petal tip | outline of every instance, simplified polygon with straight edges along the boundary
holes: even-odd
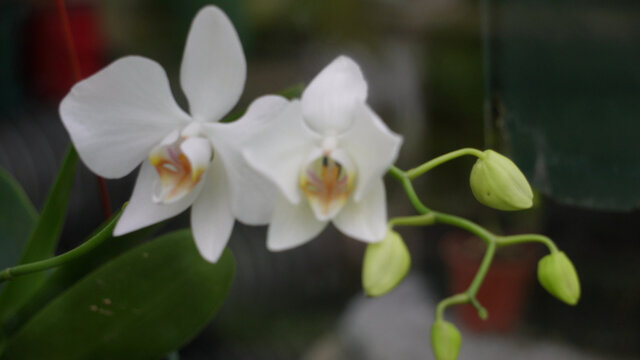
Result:
[[[220,251],[216,253],[211,254],[200,251],[200,254],[204,260],[210,263],[214,264],[218,262],[221,257],[224,250],[224,248]]]
[[[290,244],[286,243],[279,243],[278,241],[274,241],[272,237],[268,237],[266,246],[269,251],[274,252],[280,252],[292,249],[299,246],[299,243],[295,242]]]
[[[116,225],[112,233],[112,236],[116,237],[124,235],[133,231],[131,228],[123,223],[122,219],[120,219]]]

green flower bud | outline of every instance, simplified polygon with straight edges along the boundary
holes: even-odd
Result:
[[[492,150],[485,150],[483,158],[478,158],[472,169],[470,177],[470,185],[475,198],[481,203],[487,206],[500,210],[518,210],[530,208],[533,203],[533,192],[526,178],[515,164],[508,158]]]
[[[542,286],[551,294],[560,300],[570,305],[576,305],[580,296],[580,285],[578,276],[574,266],[564,252],[556,251],[543,257],[538,264],[538,279]]]
[[[461,336],[459,331],[452,323],[441,320],[436,320],[433,325],[431,331],[431,339],[432,347],[436,360],[453,360],[457,359],[461,343]]]
[[[410,267],[411,260],[409,252],[400,235],[394,231],[389,229],[385,237],[381,242],[369,244],[365,252],[363,264],[362,277],[362,282],[366,295],[375,297],[383,295],[395,288],[406,275]]]

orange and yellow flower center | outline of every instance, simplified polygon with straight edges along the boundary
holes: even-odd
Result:
[[[347,200],[353,189],[353,180],[354,176],[347,171],[342,164],[331,157],[327,154],[323,154],[319,158],[311,162],[303,171],[300,178],[300,186],[314,212],[319,219],[324,220],[332,218],[343,207]]]
[[[210,157],[210,149],[205,163],[199,163],[190,158],[183,150],[181,145],[185,142],[186,138],[181,138],[170,144],[160,145],[151,151],[149,159],[151,163],[155,168],[159,178],[154,190],[153,197],[154,202],[171,203],[180,199],[190,192],[200,181],[207,168]]]

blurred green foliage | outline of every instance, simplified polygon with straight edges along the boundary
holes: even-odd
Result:
[[[234,259],[227,249],[217,264],[208,263],[199,254],[189,231],[184,230],[168,234],[136,248],[117,258],[85,277],[46,306],[9,340],[2,359],[48,359],[52,360],[95,359],[157,359],[181,346],[196,335],[212,318],[226,297],[234,272]]]
[[[621,0],[602,3],[586,3],[576,7],[573,1],[512,1],[489,0],[489,33],[494,35],[489,44],[489,78],[494,110],[492,121],[496,130],[502,130],[516,161],[538,190],[563,203],[604,210],[630,210],[640,205],[640,144],[636,139],[640,133],[640,103],[637,98],[640,91],[640,49],[637,45],[637,35],[640,31],[640,5]]]

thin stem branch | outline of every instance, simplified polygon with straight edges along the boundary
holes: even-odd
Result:
[[[388,226],[391,228],[395,226],[424,226],[431,225],[435,223],[435,216],[432,211],[428,213],[414,216],[400,217],[393,218],[388,221]]]
[[[445,311],[448,307],[456,305],[464,304],[469,302],[469,296],[465,293],[460,293],[455,295],[454,295],[444,299],[437,304],[436,310],[435,321],[441,321],[443,317]]]
[[[436,309],[436,320],[442,320],[443,314],[447,307],[461,304],[470,303],[475,307],[479,317],[485,320],[488,316],[488,312],[480,303],[477,299],[477,294],[489,270],[497,248],[497,244],[494,238],[489,242],[481,263],[471,283],[466,291],[451,296],[442,300],[438,305]]]
[[[475,297],[478,291],[484,280],[492,262],[496,251],[497,246],[495,241],[491,241],[488,245],[480,266],[475,276],[466,292],[471,298]]]
[[[83,255],[110,238],[116,223],[119,217],[119,215],[113,218],[106,226],[95,235],[79,246],[63,254],[44,260],[20,265],[6,269],[0,272],[0,283],[21,276],[50,269],[58,266]]]
[[[544,244],[548,248],[551,253],[557,252],[558,249],[554,242],[546,236],[537,234],[519,234],[521,235],[501,236],[497,236],[496,241],[498,246],[506,246],[530,242],[538,242]]]
[[[481,226],[469,220],[453,215],[437,212],[435,212],[436,222],[438,223],[452,225],[459,228],[463,229],[475,235],[481,239],[488,244],[495,241],[496,235],[490,232]]]
[[[427,162],[420,166],[405,172],[394,166],[390,168],[389,172],[403,187],[411,203],[420,215],[394,218],[389,221],[389,226],[404,225],[412,226],[421,225],[429,225],[436,223],[451,225],[467,231],[484,241],[487,247],[481,263],[472,281],[466,291],[456,294],[444,299],[436,307],[436,321],[441,321],[446,308],[455,305],[470,303],[475,307],[480,318],[487,319],[488,311],[479,303],[476,296],[485,279],[493,260],[498,247],[528,242],[539,242],[545,244],[551,252],[558,251],[554,243],[546,236],[535,234],[527,234],[507,236],[497,236],[483,227],[469,220],[453,215],[433,211],[426,207],[418,197],[412,184],[412,180],[428,171],[434,167],[457,157],[465,155],[473,155],[481,158],[485,155],[477,149],[465,148],[446,154]]]
[[[414,207],[418,213],[423,214],[430,212],[430,209],[425,206],[421,201],[417,195],[411,181],[405,172],[394,166],[389,169],[389,174],[391,175],[399,181],[403,187],[411,203]]]
[[[473,148],[464,148],[440,156],[433,159],[415,168],[411,169],[406,172],[406,176],[411,180],[413,180],[418,177],[427,172],[433,168],[446,162],[459,157],[467,155],[471,155],[475,156],[479,158],[483,158],[485,154],[481,151]]]
[[[55,0],[59,18],[61,23],[64,40],[66,46],[67,54],[72,70],[74,78],[74,82],[78,82],[82,79],[82,75],[79,60],[73,39],[71,28],[67,11],[63,0]],[[112,213],[111,205],[105,180],[101,176],[96,176],[103,212],[106,220],[111,217]]]
[[[476,297],[478,291],[484,280],[493,260],[497,246],[497,236],[487,230],[481,226],[469,220],[456,216],[429,210],[419,199],[414,189],[408,172],[404,172],[396,167],[392,167],[389,172],[394,178],[400,182],[408,196],[410,201],[416,210],[421,215],[409,217],[396,218],[389,221],[389,226],[398,225],[414,225],[428,218],[428,224],[437,223],[452,225],[466,230],[480,238],[487,244],[487,248],[481,264],[474,278],[466,291],[449,297],[442,300],[438,305],[436,309],[436,321],[442,320],[444,311],[450,306],[467,303],[471,303],[476,309],[480,318],[485,319],[488,315],[487,311],[479,302]],[[462,149],[463,151],[454,152],[441,157],[442,162],[455,157],[478,151],[474,149]],[[415,173],[417,176],[429,170],[427,167],[418,167]],[[425,165],[432,164],[431,168],[437,163],[429,161]]]

